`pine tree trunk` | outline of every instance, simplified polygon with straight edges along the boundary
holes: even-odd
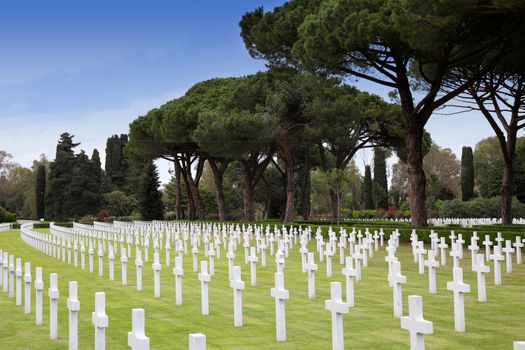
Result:
[[[332,219],[337,222],[339,222],[340,218],[340,204],[337,192],[337,190],[332,187],[331,186],[330,191],[331,206],[332,212]]]
[[[188,183],[191,194],[195,208],[195,212],[197,220],[205,220],[205,212],[204,207],[200,193],[197,186],[191,177],[191,175],[188,175]]]
[[[411,207],[412,228],[419,228],[427,226],[427,219],[425,203],[425,194],[426,180],[423,168],[423,153],[422,149],[424,128],[416,117],[412,116],[405,117],[406,127],[406,133],[405,137],[407,156],[409,191],[409,195]]]
[[[180,165],[176,159],[174,162],[175,166],[175,171],[176,189],[175,198],[176,202],[175,207],[175,215],[177,220],[181,220],[185,218],[184,217],[182,210],[181,185],[181,172]]]
[[[311,192],[311,183],[310,168],[309,163],[306,163],[305,166],[303,178],[302,204],[302,212],[303,220],[309,220],[310,216],[311,208],[310,202]]]
[[[508,164],[505,162],[501,188],[501,217],[503,225],[512,225],[512,190],[513,170],[512,165]]]
[[[212,171],[215,187],[216,203],[217,203],[219,218],[220,221],[226,221],[225,202],[223,187],[223,179],[224,169],[219,169],[216,163],[213,159],[208,159],[208,162]]]
[[[188,211],[187,218],[191,220],[195,220],[196,218],[196,211],[194,202],[190,187],[187,179],[186,176],[183,176],[185,187],[187,200],[188,202]]]
[[[245,180],[243,186],[243,198],[244,212],[244,216],[246,221],[255,221],[255,210],[254,195],[254,191],[250,181]]]
[[[286,191],[286,203],[284,215],[284,222],[289,222],[294,220],[294,211],[295,193],[294,172],[293,161],[290,144],[286,143],[282,145],[283,154],[283,158],[285,165]]]

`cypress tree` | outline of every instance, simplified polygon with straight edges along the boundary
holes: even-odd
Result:
[[[125,155],[124,148],[128,142],[128,137],[125,133],[121,135],[114,135],[107,139],[106,148],[105,172],[115,187],[120,190],[124,190],[126,186],[126,180],[128,173],[129,166],[127,157]]]
[[[365,172],[363,182],[363,205],[364,209],[374,209],[373,194],[373,186],[370,166],[366,165],[368,166],[365,166]]]
[[[71,189],[71,184],[73,177],[73,173],[75,166],[75,158],[73,149],[80,144],[73,142],[74,136],[66,132],[61,135],[56,148],[56,153],[55,160],[50,163],[49,182],[47,188],[45,205],[47,214],[46,215],[49,219],[62,220],[66,220],[70,215],[69,201]]]
[[[100,208],[102,197],[100,193],[101,183],[101,178],[100,159],[97,160],[98,154],[95,149],[94,154],[94,161],[89,159],[85,152],[81,151],[75,158],[74,178],[71,183],[70,195],[68,199],[70,213],[70,217],[79,218],[86,215],[94,215]]]
[[[144,221],[145,220],[159,220],[163,219],[163,210],[162,195],[159,189],[160,183],[157,168],[151,159],[145,162],[144,172],[141,178],[141,184],[139,192],[139,203],[140,213]]]
[[[461,179],[462,201],[468,201],[474,197],[474,171],[473,152],[471,147],[462,147],[461,168]]]
[[[39,165],[37,169],[35,188],[36,196],[36,211],[37,219],[44,218],[45,214],[45,204],[46,182],[46,169],[44,165]]]
[[[386,151],[381,148],[374,148],[374,168],[373,187],[374,201],[376,209],[388,209],[388,187],[386,165]]]

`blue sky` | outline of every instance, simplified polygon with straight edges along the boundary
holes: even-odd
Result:
[[[252,59],[248,54],[239,35],[238,23],[243,13],[260,6],[270,9],[284,2],[260,0],[193,1],[30,1],[19,0],[0,3],[0,149],[10,152],[18,163],[28,167],[42,152],[52,159],[59,135],[65,131],[72,133],[89,154],[95,146],[103,155],[106,139],[112,134],[127,132],[128,125],[133,119],[168,100],[181,95],[193,84],[208,78],[245,75],[264,69],[264,62]],[[443,147],[451,147],[457,154],[463,145],[475,145],[481,138],[493,135],[486,121],[476,114],[448,117],[434,116],[427,127],[436,142]],[[374,84],[357,83],[360,88],[381,94]],[[167,165],[161,164],[161,177],[164,182],[168,180]],[[371,159],[365,154],[356,159],[358,164]]]

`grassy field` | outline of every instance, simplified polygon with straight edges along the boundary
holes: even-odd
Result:
[[[324,300],[329,299],[329,281],[342,281],[338,256],[333,260],[334,278],[327,278],[325,264],[320,262],[316,276],[317,298],[313,300],[307,299],[307,276],[301,272],[298,244],[291,252],[285,267],[285,286],[290,292],[290,300],[286,302],[287,341],[282,343],[275,342],[275,327],[274,300],[270,295],[275,268],[274,257],[267,256],[267,268],[257,268],[257,287],[250,286],[249,266],[244,264],[244,250],[237,250],[235,263],[242,266],[242,277],[246,285],[243,295],[243,309],[244,327],[238,328],[233,327],[233,299],[227,276],[227,261],[223,250],[221,260],[216,260],[216,273],[209,286],[210,316],[200,316],[200,283],[192,269],[191,255],[184,256],[183,305],[175,306],[172,267],[163,266],[161,274],[161,296],[158,300],[153,297],[152,253],[150,248],[150,262],[143,265],[143,292],[136,292],[134,257],[128,260],[128,287],[120,286],[120,261],[115,263],[115,281],[108,281],[107,257],[104,258],[104,277],[99,277],[96,257],[93,275],[86,270],[74,267],[38,252],[21,241],[18,230],[0,232],[0,248],[31,263],[34,277],[34,267],[41,266],[44,270],[44,326],[36,327],[34,321],[34,287],[32,291],[33,301],[33,315],[24,315],[23,307],[16,307],[14,299],[9,299],[7,293],[0,292],[0,349],[68,349],[68,313],[66,305],[69,280],[78,280],[81,306],[79,317],[79,349],[93,349],[94,335],[91,313],[94,309],[94,293],[100,291],[106,292],[106,311],[109,317],[109,327],[106,331],[107,349],[127,349],[127,332],[131,330],[131,308],[142,307],[146,312],[146,334],[150,339],[151,349],[188,349],[188,333],[202,332],[207,336],[208,349],[329,349],[331,345],[331,328],[330,313],[324,309]],[[476,276],[470,270],[469,252],[465,252],[463,262],[465,282],[471,284],[471,293],[465,297],[466,334],[455,333],[454,329],[452,293],[446,290],[446,282],[452,280],[452,262],[449,258],[445,267],[438,269],[437,276],[438,295],[428,295],[428,275],[418,275],[409,246],[401,246],[397,254],[409,283],[403,286],[404,312],[408,312],[407,295],[414,294],[423,296],[424,318],[434,323],[434,334],[426,336],[426,349],[512,349],[512,341],[525,340],[525,265],[515,265],[513,274],[503,273],[503,286],[494,286],[492,273],[487,276],[487,304],[477,303]],[[392,316],[392,291],[387,282],[387,266],[384,261],[385,251],[379,250],[369,262],[369,267],[363,270],[363,280],[355,285],[356,307],[344,316],[345,349],[409,349],[409,333],[400,328],[400,321]],[[59,306],[59,339],[54,341],[49,340],[49,302],[47,292],[50,272],[58,272],[60,293]],[[314,240],[309,251],[315,251]],[[165,262],[163,250],[160,261]]]

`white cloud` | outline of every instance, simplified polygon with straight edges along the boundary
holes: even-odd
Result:
[[[5,150],[12,154],[15,162],[27,167],[43,153],[50,159],[54,158],[56,144],[61,133],[66,131],[74,135],[76,141],[81,143],[77,150],[83,149],[90,155],[94,147],[98,149],[101,155],[102,164],[104,164],[105,152],[105,146],[107,138],[114,134],[127,133],[129,124],[137,117],[144,114],[151,109],[159,106],[169,100],[182,95],[181,91],[170,91],[156,97],[135,99],[130,101],[124,109],[109,109],[84,112],[68,111],[58,115],[36,114],[26,115],[15,118],[0,118],[1,127],[0,132],[0,149]],[[159,162],[162,183],[166,182],[169,177],[167,165]]]

